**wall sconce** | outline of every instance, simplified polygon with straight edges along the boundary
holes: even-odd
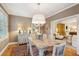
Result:
[[[22,29],[18,28],[18,33],[21,34],[22,33]]]
[[[21,24],[18,24],[17,29],[18,27],[18,33],[21,34],[22,32]]]
[[[21,34],[21,30],[19,30],[19,34]]]

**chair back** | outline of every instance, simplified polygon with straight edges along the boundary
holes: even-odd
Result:
[[[33,39],[30,37],[28,37],[29,47],[30,52],[31,56],[35,56],[39,55],[38,52],[39,52],[35,45],[33,45],[31,41],[29,41]]]
[[[56,45],[53,47],[53,51],[52,55],[55,56],[64,56],[64,50],[66,43],[61,43],[63,44]]]

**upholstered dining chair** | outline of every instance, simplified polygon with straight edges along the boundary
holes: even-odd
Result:
[[[52,55],[55,56],[64,56],[64,51],[66,43],[62,43],[58,45],[56,45],[53,47],[53,51]]]
[[[48,51],[45,52],[45,55],[55,56],[64,56],[64,50],[66,43],[63,43],[53,46],[53,49],[51,50],[54,50],[50,52]],[[47,52],[47,53],[46,54],[46,52]],[[50,55],[50,54],[51,54],[52,55]]]

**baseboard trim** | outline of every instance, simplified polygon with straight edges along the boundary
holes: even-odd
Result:
[[[17,44],[19,42],[11,42],[9,43],[8,43],[0,53],[0,57],[2,55],[5,50],[6,50],[8,46],[13,44]]]
[[[0,53],[0,57],[9,45],[8,43]]]
[[[19,42],[10,42],[9,45],[16,44]]]

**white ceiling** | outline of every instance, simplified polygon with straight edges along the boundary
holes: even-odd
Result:
[[[41,3],[39,7],[38,7],[37,3],[5,3],[3,4],[2,4],[5,9],[8,13],[8,14],[13,15],[21,16],[28,17],[32,17],[34,14],[41,13],[44,15],[45,15],[46,18],[53,15],[66,9],[71,7],[72,6],[77,5],[73,3]]]

